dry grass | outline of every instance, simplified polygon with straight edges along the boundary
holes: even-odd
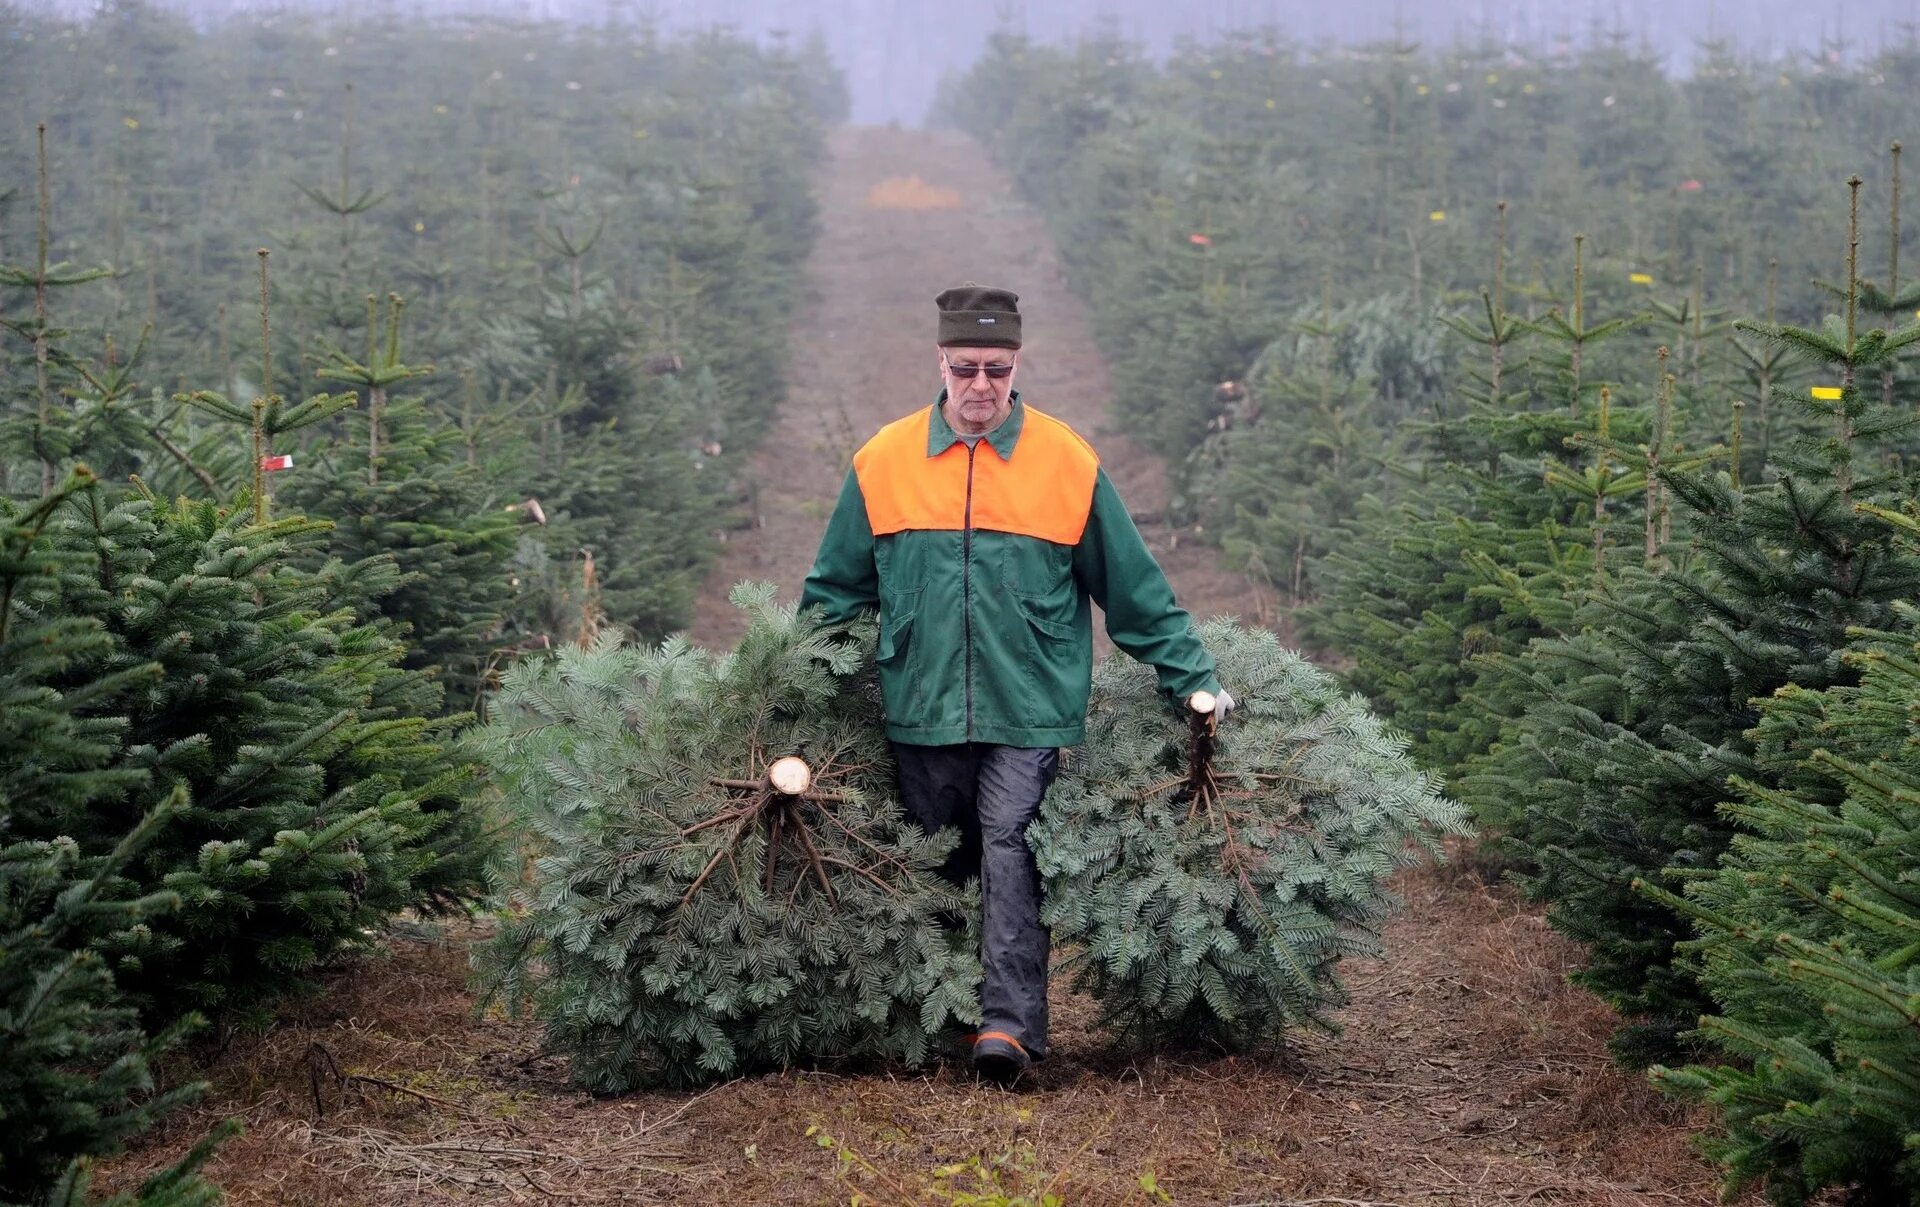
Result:
[[[972,1162],[1003,1185],[1050,1186],[1073,1204],[1144,1203],[1139,1177],[1148,1170],[1177,1203],[1574,1204],[1711,1203],[1717,1178],[1689,1149],[1687,1135],[1705,1122],[1606,1060],[1612,1012],[1565,981],[1577,952],[1545,926],[1538,909],[1451,867],[1403,873],[1395,885],[1408,904],[1387,928],[1388,958],[1351,964],[1343,1037],[1304,1036],[1267,1056],[1201,1058],[1126,1052],[1087,1030],[1091,1005],[1064,993],[1057,996],[1055,1056],[1017,1093],[979,1084],[961,1067],[854,1074],[800,1070],[735,1081],[699,1094],[660,1092],[598,1100],[568,1087],[561,1065],[540,1054],[532,1025],[476,1015],[465,987],[465,946],[482,933],[467,927],[434,944],[395,939],[386,960],[353,968],[271,1034],[234,1044],[210,1065],[215,1094],[115,1172],[122,1183],[177,1152],[221,1115],[243,1116],[248,1133],[224,1149],[213,1170],[236,1204],[370,1204],[484,1202],[845,1203],[857,1189],[877,1203],[937,1202],[936,1186],[975,1188],[980,1174],[967,1169],[936,1180],[933,1170]],[[859,1158],[842,1163],[807,1132],[816,1126]]]

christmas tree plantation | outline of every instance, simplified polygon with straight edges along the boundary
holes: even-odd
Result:
[[[1151,667],[1114,655],[1096,673],[1087,740],[1053,788],[1030,835],[1046,883],[1045,917],[1057,945],[1071,946],[1075,986],[1099,1000],[1104,1023],[1145,1037],[1211,1041],[1238,1047],[1277,1037],[1288,1024],[1333,1028],[1326,1012],[1347,1000],[1334,968],[1343,955],[1380,955],[1378,932],[1392,902],[1383,882],[1392,869],[1418,860],[1416,846],[1436,853],[1435,833],[1466,833],[1464,815],[1407,756],[1405,739],[1388,732],[1360,698],[1279,644],[1272,633],[1215,620],[1199,631],[1240,705],[1216,735],[1192,735],[1155,690]]]
[[[608,637],[545,661],[525,660],[508,673],[484,742],[495,776],[527,834],[527,863],[510,871],[513,916],[480,963],[490,988],[516,1006],[530,999],[553,1049],[568,1056],[576,1081],[598,1091],[618,1091],[652,1081],[691,1083],[807,1060],[864,1057],[918,1063],[949,1021],[977,1021],[977,933],[960,923],[977,915],[977,900],[937,875],[952,839],[922,836],[893,803],[893,777],[871,673],[871,633],[854,642],[773,606],[771,588],[742,587],[733,596],[754,618],[735,652],[716,656],[677,639],[647,650]],[[811,767],[810,786],[785,782],[775,764],[796,755]]]
[[[1154,53],[1105,29],[1066,46],[1004,29],[970,70],[947,79],[932,114],[977,136],[1048,219],[1113,373],[1116,414],[1169,460],[1174,520],[1198,520],[1233,562],[1302,603],[1343,591],[1324,563],[1368,552],[1377,532],[1333,535],[1337,522],[1405,503],[1455,456],[1438,434],[1405,421],[1459,418],[1470,365],[1459,342],[1439,339],[1434,319],[1464,311],[1477,323],[1486,289],[1494,328],[1491,409],[1511,413],[1577,382],[1583,410],[1653,349],[1638,339],[1607,338],[1614,316],[1657,328],[1679,378],[1675,441],[1695,450],[1723,435],[1729,377],[1767,363],[1744,359],[1718,317],[1743,306],[1758,314],[1765,284],[1831,274],[1831,244],[1808,236],[1823,204],[1806,171],[1771,171],[1764,165],[1790,162],[1832,177],[1858,167],[1878,191],[1899,171],[1883,154],[1911,107],[1914,47],[1891,44],[1840,65],[1723,42],[1703,47],[1695,72],[1666,72],[1652,49],[1602,34],[1568,39],[1547,55],[1488,36],[1423,47],[1402,41],[1309,50],[1274,28],[1233,30]],[[1447,698],[1460,674],[1386,663],[1391,679],[1355,683],[1438,759],[1457,766],[1478,739]],[[1761,454],[1777,432],[1763,383],[1739,394],[1753,402],[1748,448]],[[1588,232],[1585,301],[1557,268],[1571,234]],[[1304,639],[1365,662],[1368,651],[1329,622]],[[1506,626],[1472,617],[1458,638],[1501,640]],[[1904,315],[1902,288],[1891,272],[1880,300]],[[1785,321],[1818,319],[1799,297],[1786,298]],[[1430,661],[1442,633],[1431,631],[1412,653]],[[1403,673],[1425,699],[1397,700]],[[1886,391],[1907,389],[1905,372],[1890,372]]]
[[[337,522],[329,552],[344,561],[390,553],[406,578],[370,609],[410,625],[405,667],[439,667],[449,711],[480,707],[506,649],[571,641],[584,593],[612,620],[654,640],[688,623],[705,565],[752,496],[743,466],[782,393],[787,319],[816,223],[810,176],[823,153],[821,121],[846,103],[837,70],[802,40],[761,45],[731,32],[663,32],[640,13],[611,15],[588,36],[571,23],[453,16],[237,12],[203,20],[131,2],[78,15],[0,11],[0,62],[21,120],[0,129],[0,154],[20,188],[0,187],[0,493],[20,499],[49,491],[79,459],[115,483],[136,472],[160,494],[231,501],[255,479],[259,453],[291,458],[270,481],[289,509]],[[285,423],[308,402],[316,367],[330,390],[358,394],[354,408]],[[393,320],[365,303],[397,294],[408,299],[405,357],[395,355]],[[265,447],[251,451],[224,426],[252,427],[254,398],[266,400]],[[256,278],[262,249],[274,267],[271,323]],[[596,587],[582,583],[581,550],[592,550]]]
[[[1761,719],[1755,703],[1790,685],[1812,691],[1851,683],[1858,672],[1842,655],[1855,628],[1885,628],[1920,587],[1920,557],[1877,514],[1915,498],[1915,479],[1897,449],[1916,421],[1908,408],[1879,405],[1877,389],[1862,389],[1920,340],[1920,323],[1889,332],[1857,322],[1858,179],[1854,180],[1841,311],[1817,328],[1751,325],[1754,335],[1792,351],[1837,385],[1812,387],[1799,402],[1825,430],[1775,447],[1771,480],[1745,486],[1723,471],[1655,464],[1658,504],[1647,510],[1649,559],[1599,578],[1560,636],[1540,639],[1500,660],[1481,698],[1506,718],[1497,740],[1460,781],[1465,796],[1538,870],[1525,878],[1528,891],[1551,902],[1552,924],[1589,946],[1589,964],[1574,979],[1605,997],[1626,1019],[1612,1050],[1635,1066],[1675,1057],[1708,1002],[1692,968],[1674,956],[1687,922],[1665,899],[1635,891],[1636,880],[1680,886],[1712,871],[1739,828],[1716,808],[1736,779],[1773,787],[1748,733]],[[1669,517],[1686,541],[1661,539]]]

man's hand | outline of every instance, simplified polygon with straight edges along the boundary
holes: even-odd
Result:
[[[1235,708],[1237,703],[1227,690],[1223,688],[1215,695],[1215,707],[1213,711],[1214,720],[1216,725],[1223,720],[1230,711]]]
[[[1218,693],[1196,692],[1189,698],[1188,705],[1194,712],[1211,712],[1216,727],[1236,705],[1236,701],[1223,687]]]

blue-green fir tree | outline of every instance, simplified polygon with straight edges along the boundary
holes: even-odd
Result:
[[[1189,455],[1183,479],[1191,484],[1188,502],[1231,561],[1298,603],[1317,595],[1319,566],[1364,496],[1380,489],[1385,466],[1397,459],[1391,432],[1418,409],[1431,404],[1439,383],[1444,333],[1402,297],[1389,295],[1335,310],[1330,301],[1296,311],[1285,334],[1269,343],[1246,370],[1245,379],[1219,383],[1207,438]]]
[[[1380,956],[1379,933],[1394,901],[1384,885],[1390,872],[1437,851],[1439,835],[1467,833],[1464,813],[1408,756],[1406,739],[1389,731],[1363,700],[1280,644],[1272,633],[1215,620],[1198,630],[1240,705],[1216,733],[1197,732],[1155,689],[1152,668],[1114,654],[1097,669],[1086,745],[1075,748],[1030,834],[1045,884],[1044,916],[1078,987],[1100,1004],[1103,1023],[1137,1040],[1245,1047],[1278,1040],[1290,1026],[1335,1029],[1329,1013],[1348,999],[1336,971],[1343,956]]]
[[[511,912],[480,965],[492,992],[531,1008],[580,1084],[602,1092],[651,1083],[698,1083],[807,1061],[923,1061],[949,1023],[978,1022],[977,895],[947,884],[938,873],[955,837],[923,835],[899,809],[871,663],[872,625],[854,640],[773,605],[771,588],[740,588],[733,597],[753,618],[737,649],[717,656],[675,638],[653,649],[623,643],[614,632],[548,659],[525,659],[508,672],[484,742],[494,776],[523,831],[524,849],[503,869]],[[790,756],[811,766],[807,789],[785,792],[772,770]]]

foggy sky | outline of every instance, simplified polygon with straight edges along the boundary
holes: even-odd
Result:
[[[294,1],[271,6],[338,11],[344,14],[486,12],[599,23],[615,12],[624,20],[649,19],[667,31],[716,24],[759,35],[782,29],[798,40],[818,29],[849,76],[854,122],[919,124],[943,73],[963,70],[979,55],[989,32],[1004,25],[1044,41],[1066,42],[1107,27],[1158,55],[1184,37],[1204,41],[1226,31],[1272,25],[1303,45],[1359,42],[1390,36],[1397,27],[1429,47],[1486,34],[1517,45],[1543,47],[1564,39],[1579,43],[1594,26],[1625,28],[1648,39],[1675,71],[1685,72],[1696,43],[1710,37],[1724,37],[1743,49],[1770,55],[1813,51],[1838,38],[1854,56],[1903,40],[1920,18],[1920,0],[1355,0],[930,0],[348,0]],[[160,7],[214,17],[249,7],[235,0],[157,0]],[[33,5],[75,15],[89,6],[76,0]]]

